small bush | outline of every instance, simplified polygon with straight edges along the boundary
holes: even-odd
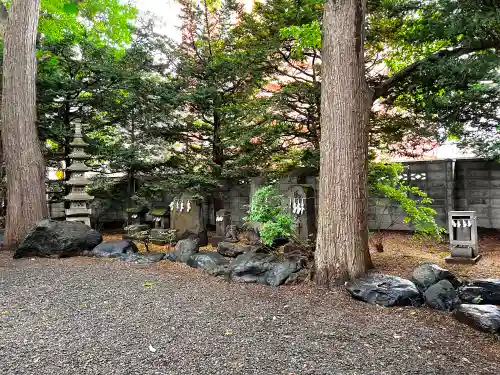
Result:
[[[273,240],[278,237],[290,237],[293,233],[293,221],[292,216],[287,213],[284,204],[284,197],[272,186],[267,186],[257,190],[252,198],[252,202],[250,206],[249,216],[245,218],[246,223],[251,222],[260,224],[259,234],[263,243],[269,246],[273,244]]]

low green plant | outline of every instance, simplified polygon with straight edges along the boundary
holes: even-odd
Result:
[[[284,205],[284,197],[272,186],[266,186],[259,189],[254,193],[248,214],[244,220],[248,223],[258,223],[260,227],[259,232],[262,242],[267,245],[272,245],[274,239],[278,237],[290,237],[293,233],[293,220],[291,215],[287,214]]]

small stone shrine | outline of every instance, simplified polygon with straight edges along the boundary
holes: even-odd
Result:
[[[126,209],[128,222],[132,225],[145,225],[146,221],[146,214],[147,214],[149,210],[147,207],[143,206],[140,206],[136,207],[131,207]]]
[[[451,256],[445,258],[445,262],[449,263],[474,264],[482,257],[478,252],[477,221],[476,212],[474,211],[449,211],[449,232]]]
[[[70,173],[70,177],[66,184],[70,186],[71,190],[69,194],[64,199],[70,202],[70,207],[66,211],[66,221],[71,221],[82,222],[89,226],[91,225],[90,218],[91,214],[90,203],[94,198],[86,193],[85,187],[92,182],[85,177],[85,173],[89,171],[89,167],[85,165],[85,161],[89,159],[89,155],[84,151],[89,145],[83,140],[82,131],[82,127],[80,121],[75,121],[74,125],[75,129],[74,139],[70,144],[72,151],[68,158],[71,160],[71,165],[67,166],[66,171]]]
[[[315,198],[314,189],[309,185],[293,185],[289,190],[287,195],[288,199],[289,212],[293,216],[295,232],[298,238],[302,241],[312,241],[316,233],[315,204]]]
[[[151,229],[149,236],[152,243],[158,245],[165,245],[171,243],[175,238],[172,231],[169,227],[169,209],[165,208],[157,208],[150,211],[150,213],[153,218],[153,229]]]
[[[165,229],[169,228],[169,212],[167,208],[157,208],[150,211],[150,214],[153,218],[153,225],[154,229]]]
[[[183,194],[179,197],[174,199],[170,204],[170,213],[171,229],[176,230],[177,235],[177,239],[182,239],[189,236],[197,236],[200,246],[205,246],[208,244],[207,231],[202,206],[202,200],[187,194]]]

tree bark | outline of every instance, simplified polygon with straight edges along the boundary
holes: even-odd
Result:
[[[323,50],[321,111],[320,180],[318,232],[315,256],[316,264],[316,282],[321,285],[340,284],[349,279],[363,275],[371,264],[368,246],[367,213],[367,177],[368,131],[370,104],[371,95],[365,78],[363,37],[365,0],[328,0],[325,6],[323,22]]]
[[[3,85],[2,110],[2,139],[5,162],[7,183],[7,200],[8,204],[4,242],[4,247],[12,248],[18,245],[25,235],[30,225],[39,220],[48,217],[45,182],[45,168],[36,127],[36,38],[40,4],[40,0],[13,0],[9,12],[4,38]]]

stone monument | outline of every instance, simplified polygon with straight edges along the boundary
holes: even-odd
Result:
[[[182,239],[191,236],[196,236],[199,240],[199,246],[206,246],[208,243],[207,231],[203,213],[202,202],[200,198],[192,196],[188,194],[183,194],[179,197],[174,199],[170,204],[171,229],[176,230],[177,235],[177,239]]]
[[[302,241],[313,241],[316,234],[316,219],[315,198],[314,189],[309,185],[293,185],[288,191],[287,198],[288,196],[288,201],[289,211],[293,218],[296,236]]]
[[[91,225],[90,218],[91,214],[90,203],[94,198],[86,193],[85,187],[92,182],[85,177],[85,173],[89,171],[89,167],[85,165],[85,161],[89,159],[89,155],[84,151],[89,145],[83,140],[82,131],[82,127],[80,121],[75,121],[74,125],[75,129],[74,139],[70,144],[72,151],[68,157],[72,163],[65,169],[70,173],[70,177],[66,184],[70,186],[71,191],[64,199],[70,203],[69,209],[66,209],[66,220],[82,222],[89,226]]]
[[[210,239],[210,243],[215,247],[218,246],[218,243],[225,240],[227,229],[231,224],[231,213],[227,210],[223,209],[216,212],[216,235]]]
[[[482,257],[478,252],[477,219],[476,212],[474,211],[449,211],[449,227],[450,249],[451,255],[445,258],[445,262],[449,263],[474,264]]]

